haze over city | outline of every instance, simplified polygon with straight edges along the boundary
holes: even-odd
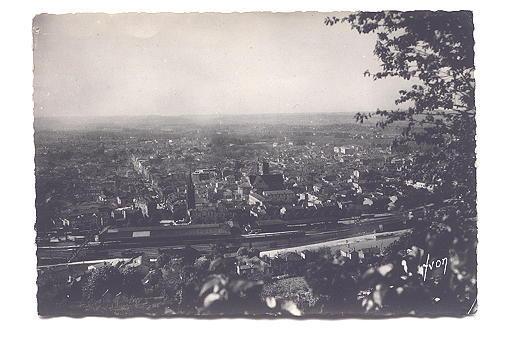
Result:
[[[398,79],[375,81],[363,75],[365,70],[379,70],[379,63],[373,52],[376,36],[360,34],[351,30],[349,24],[339,24],[328,28],[323,22],[325,14],[317,13],[267,14],[250,13],[242,14],[109,14],[39,15],[34,20],[34,117],[76,117],[157,115],[351,112],[395,107],[393,101],[406,83]]]

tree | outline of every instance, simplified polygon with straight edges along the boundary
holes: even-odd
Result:
[[[183,250],[182,251],[183,264],[186,265],[193,265],[195,261],[200,254],[198,251],[193,248],[189,246],[185,246]]]
[[[248,256],[249,253],[248,248],[243,246],[244,247],[240,247],[237,251],[237,253],[236,253],[238,257],[244,257]]]
[[[173,251],[169,250],[159,250],[159,254],[156,260],[156,263],[158,268],[162,268],[166,265],[175,257]]]
[[[210,255],[214,258],[223,257],[226,251],[226,250],[225,246],[221,243],[215,243],[217,244],[212,244],[210,247]]]
[[[260,257],[260,250],[257,248],[253,247],[249,249],[247,253],[248,257]]]
[[[432,180],[451,185],[454,194],[466,199],[471,208],[471,214],[475,211],[476,190],[475,163],[475,100],[473,20],[471,11],[444,12],[418,11],[405,12],[393,11],[355,13],[341,19],[329,17],[324,20],[326,24],[332,26],[339,21],[348,23],[360,33],[376,33],[377,39],[374,51],[381,63],[381,70],[371,74],[367,69],[364,74],[376,80],[388,77],[399,77],[413,82],[411,89],[399,90],[399,98],[394,102],[405,107],[394,110],[378,110],[374,113],[358,113],[355,118],[361,122],[372,117],[378,117],[377,125],[383,128],[395,122],[406,120],[407,124],[401,136],[393,146],[412,142],[434,146],[430,156],[425,158],[422,169],[429,173]]]
[[[122,275],[118,268],[111,265],[105,265],[92,270],[89,276],[87,282],[83,288],[84,296],[90,299],[103,297],[102,296],[107,292],[114,294],[118,293],[122,287]]]
[[[194,266],[198,272],[204,273],[208,271],[210,263],[210,261],[208,257],[206,256],[199,256],[201,257],[197,258],[194,264]]]
[[[144,288],[142,282],[143,275],[134,267],[128,267],[125,269],[121,270],[121,274],[123,282],[122,284],[121,291],[127,295],[132,296],[142,296],[144,293]]]
[[[264,299],[261,295],[262,289],[264,285],[262,281],[254,281],[234,278],[221,274],[213,274],[208,277],[200,287],[198,312],[205,315],[215,315],[242,316],[271,316],[282,315],[296,317],[301,316],[302,313],[294,302],[290,300],[277,299],[273,297],[269,296]]]
[[[314,256],[314,260],[309,263],[305,270],[304,276],[313,293],[319,296],[319,301],[323,312],[334,315],[340,313],[354,313],[358,312],[357,295],[359,291],[359,287],[356,269],[357,265],[341,257],[336,260],[330,251],[322,251]]]
[[[411,144],[428,146],[418,153],[415,162],[406,172],[435,185],[435,193],[440,201],[447,200],[447,204],[440,203],[420,222],[415,225],[413,232],[403,244],[407,246],[418,246],[429,252],[448,253],[450,260],[450,275],[446,283],[427,293],[440,299],[443,295],[448,305],[455,304],[453,311],[460,313],[473,305],[476,298],[476,232],[475,101],[473,18],[470,11],[445,12],[417,11],[407,12],[385,11],[353,13],[341,19],[332,16],[325,19],[325,24],[330,26],[343,21],[360,33],[374,33],[377,37],[374,53],[379,58],[381,70],[372,74],[368,69],[363,74],[376,80],[388,77],[399,77],[412,82],[411,88],[400,90],[395,103],[404,107],[393,110],[378,110],[373,113],[357,113],[356,120],[360,122],[375,117],[379,127],[384,128],[393,123],[405,122],[404,130],[392,145],[394,149],[401,145]],[[426,293],[418,280],[411,276],[398,291],[403,291],[404,302],[415,301],[411,292],[422,289]],[[374,292],[371,296],[387,296],[383,286],[393,286],[383,278],[374,282]]]

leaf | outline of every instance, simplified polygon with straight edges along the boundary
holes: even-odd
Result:
[[[381,266],[377,268],[377,272],[384,277],[390,272],[392,271],[394,266],[393,265],[391,262],[390,264],[384,265]]]
[[[375,289],[372,294],[372,299],[375,304],[379,307],[382,308],[383,306],[383,302],[387,289],[385,285],[379,284],[377,285],[376,285]]]
[[[264,300],[266,301],[266,305],[271,309],[274,309],[277,305],[276,299],[273,297],[268,297]]]
[[[208,295],[207,295],[203,302],[204,307],[207,308],[217,301],[219,301],[222,299],[222,295],[221,295],[217,293],[212,293]]]
[[[199,296],[203,296],[206,292],[212,289],[215,293],[216,291],[216,287],[218,287],[218,290],[226,284],[226,279],[220,275],[214,275],[203,285],[199,294]]]
[[[281,306],[281,309],[286,311],[292,315],[295,316],[302,316],[302,312],[298,309],[297,305],[292,301],[284,301]]]

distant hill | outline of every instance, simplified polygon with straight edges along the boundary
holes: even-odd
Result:
[[[34,130],[85,130],[117,128],[149,128],[166,125],[175,125],[187,123],[189,121],[183,117],[159,116],[114,116],[82,117],[38,117],[34,119]]]
[[[37,117],[34,121],[34,126],[35,130],[82,130],[99,129],[122,128],[161,128],[169,126],[187,125],[189,123],[199,125],[207,125],[218,124],[222,125],[245,124],[270,124],[277,123],[287,125],[306,125],[311,123],[316,125],[337,124],[344,124],[355,123],[354,113],[294,113],[290,114],[253,114],[231,115],[191,115],[173,116],[151,115],[142,116],[76,117]],[[370,123],[375,123],[375,120],[369,120]]]

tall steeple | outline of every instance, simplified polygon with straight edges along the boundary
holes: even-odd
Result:
[[[270,174],[270,166],[269,161],[264,159],[262,162],[262,175],[266,175]]]
[[[187,208],[190,209],[195,209],[195,188],[193,183],[192,178],[191,172],[190,172],[187,179],[186,194]]]
[[[256,166],[257,171],[257,175],[266,175],[270,174],[270,165],[268,160],[264,159],[262,160],[258,159],[257,164],[257,168]]]

